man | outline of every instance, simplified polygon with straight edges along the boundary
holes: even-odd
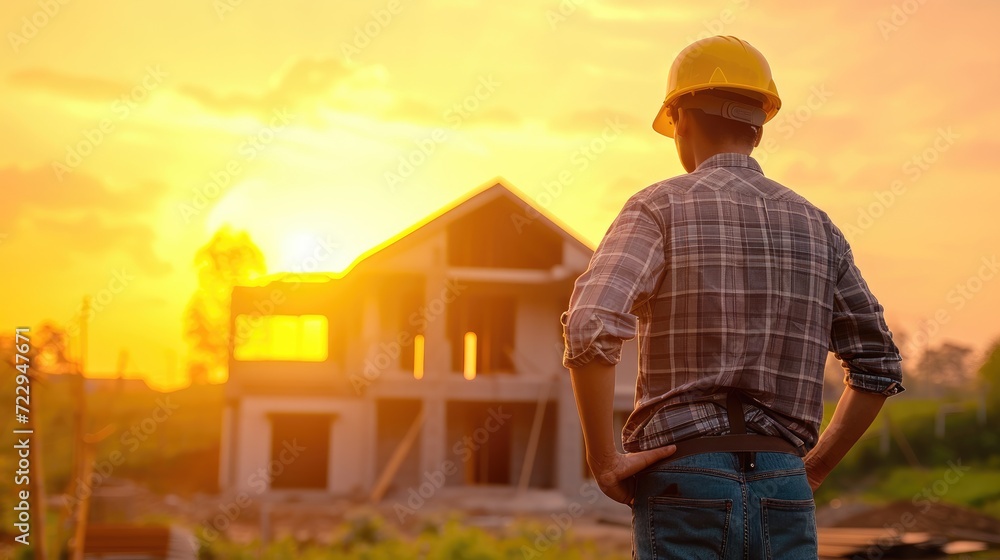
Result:
[[[678,156],[688,174],[659,182],[635,194],[625,205],[597,249],[586,272],[577,280],[568,310],[562,317],[566,346],[564,363],[570,370],[584,433],[588,463],[605,495],[633,508],[634,553],[640,558],[816,558],[815,506],[811,494],[875,419],[886,397],[902,391],[900,357],[879,305],[862,278],[845,237],[825,213],[788,188],[766,178],[750,153],[760,143],[764,123],[774,117],[781,103],[766,60],[754,47],[735,37],[711,37],[684,48],[671,67],[667,95],[652,128],[675,140]],[[613,443],[612,424],[615,365],[620,359],[622,341],[638,335],[640,354],[634,409],[621,434],[626,454],[619,453]],[[844,363],[846,388],[829,426],[820,437],[824,364],[830,350]]]

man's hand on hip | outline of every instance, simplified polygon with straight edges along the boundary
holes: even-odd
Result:
[[[632,477],[647,467],[672,455],[676,450],[675,446],[671,445],[650,450],[624,454],[616,452],[600,457],[592,457],[588,455],[588,464],[602,492],[612,499],[620,503],[631,506],[634,498],[635,490],[635,482]]]
[[[815,492],[829,474],[832,469],[828,466],[816,455],[808,455],[804,461],[807,478],[812,491]]]
[[[824,480],[862,436],[876,418],[887,397],[882,394],[862,391],[849,387],[842,394],[830,423],[820,436],[815,446],[804,459],[808,480],[814,492]]]
[[[632,504],[636,483],[630,478],[645,468],[671,455],[676,451],[676,447],[672,445],[635,453],[619,453],[613,441],[613,399],[615,391],[615,366],[595,362],[591,362],[579,368],[571,368],[571,378],[582,425],[588,464],[601,490],[613,500],[628,505]]]

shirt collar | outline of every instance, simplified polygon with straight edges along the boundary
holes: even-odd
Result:
[[[736,153],[720,153],[712,156],[702,162],[695,170],[700,171],[720,167],[741,167],[750,169],[759,173],[763,174],[763,170],[756,160],[750,156]]]

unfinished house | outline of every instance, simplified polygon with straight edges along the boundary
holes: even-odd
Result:
[[[567,371],[561,367],[562,334],[559,316],[565,310],[575,278],[587,268],[592,249],[498,180],[363,256],[342,276],[285,275],[258,286],[235,288],[231,308],[232,347],[220,463],[220,488],[254,493],[309,492],[358,497],[408,491],[421,485],[512,485],[577,493],[588,475],[579,421]],[[636,367],[635,342],[627,346],[619,374],[616,402],[619,429],[632,406]]]

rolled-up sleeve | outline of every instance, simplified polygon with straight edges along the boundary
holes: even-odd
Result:
[[[563,365],[568,368],[577,368],[595,360],[607,365],[617,364],[620,360],[623,341],[635,338],[639,319],[632,311],[636,305],[648,299],[654,292],[664,271],[664,229],[660,220],[639,197],[635,196],[628,201],[603,238],[592,258],[588,270],[577,279],[567,311],[561,315],[565,346]]]
[[[891,396],[903,392],[900,353],[893,341],[891,333],[884,319],[882,307],[871,292],[854,261],[852,251],[847,247],[841,257],[835,294],[831,338],[831,349],[845,369],[845,384],[858,390]]]

